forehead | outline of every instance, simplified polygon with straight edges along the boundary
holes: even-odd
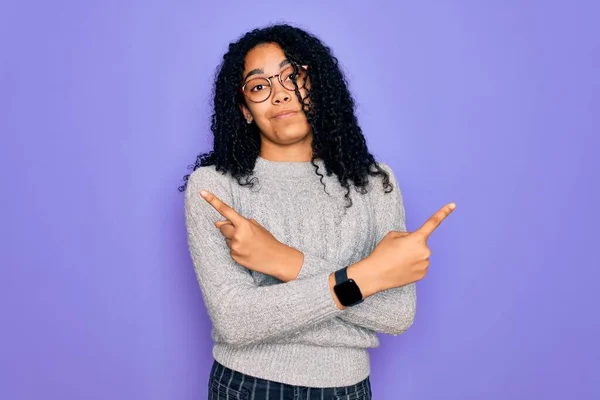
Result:
[[[283,51],[279,45],[271,43],[266,44],[262,44],[255,47],[248,52],[245,58],[245,72],[258,68],[265,70],[278,69],[280,62],[284,60],[286,57]]]

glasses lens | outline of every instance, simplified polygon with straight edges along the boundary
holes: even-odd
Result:
[[[286,89],[291,90],[295,90],[294,81],[297,85],[298,89],[302,89],[304,86],[307,74],[306,70],[296,65],[292,64],[284,70],[281,74],[281,81]]]
[[[269,97],[270,93],[270,85],[268,80],[263,78],[255,78],[250,80],[246,83],[244,91],[246,95],[251,101],[256,102],[264,101]]]

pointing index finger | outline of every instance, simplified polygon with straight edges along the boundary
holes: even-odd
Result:
[[[244,218],[239,214],[231,207],[210,192],[202,190],[200,193],[203,198],[218,212],[236,226],[239,222]]]
[[[422,234],[427,240],[433,232],[442,222],[456,207],[456,203],[449,203],[443,207],[430,217],[416,232]]]

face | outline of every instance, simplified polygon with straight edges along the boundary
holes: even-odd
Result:
[[[273,151],[277,148],[293,146],[309,146],[312,139],[312,130],[303,111],[300,103],[294,91],[283,86],[277,77],[271,77],[271,92],[268,98],[261,102],[250,101],[249,96],[244,96],[245,102],[240,108],[246,120],[250,120],[257,125],[261,133],[262,153],[266,151]],[[270,77],[283,72],[282,81],[293,70],[282,49],[276,44],[261,44],[249,51],[245,59],[245,68],[243,74],[243,84],[247,82],[246,89],[247,95],[253,89],[255,94],[262,90],[265,97],[268,93],[268,87],[256,85],[253,79]],[[300,91],[303,98],[307,95],[308,81]],[[290,87],[291,83],[289,79],[286,84]]]

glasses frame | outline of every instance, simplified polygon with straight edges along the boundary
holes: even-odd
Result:
[[[286,67],[277,74],[266,77],[258,77],[250,79],[244,83],[240,89],[245,97],[250,101],[254,103],[261,103],[268,100],[273,92],[272,90],[273,86],[272,78],[277,77],[279,82],[283,88],[289,91],[293,91],[296,89],[288,89],[283,83],[281,79],[281,74],[288,68]],[[251,99],[248,95],[245,90],[247,84],[255,79],[266,79],[269,84],[269,93],[265,99],[260,101],[255,101]],[[292,62],[289,65],[296,69],[303,68],[301,69],[307,70],[309,65],[300,65],[296,63]],[[306,80],[303,85],[297,89],[304,89],[306,82]]]

